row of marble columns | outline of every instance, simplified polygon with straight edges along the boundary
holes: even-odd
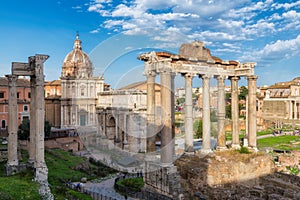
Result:
[[[299,120],[300,118],[300,104],[296,101],[290,101],[290,107],[289,112],[290,116],[289,117],[290,119]]]
[[[161,106],[164,112],[164,120],[161,132],[161,163],[171,163],[174,150],[174,132],[173,128],[174,122],[174,96],[172,93],[174,90],[174,75],[169,71],[165,70],[165,71],[160,72],[161,94]],[[146,74],[147,78],[147,152],[151,152],[155,151],[155,135],[157,131],[155,124],[155,77],[156,73],[151,71]],[[193,141],[193,114],[192,91],[192,79],[196,75],[187,73],[182,75],[185,77],[185,152],[194,152]],[[210,98],[210,82],[211,76],[205,75],[199,75],[202,78],[203,104],[202,118],[203,122],[202,152],[207,153],[211,151]],[[248,147],[256,149],[256,84],[257,76],[247,76],[248,84],[248,117],[247,115],[248,125],[247,135],[248,143]],[[218,149],[226,149],[225,126],[225,76],[216,76],[218,83],[218,106],[217,110],[218,120]],[[240,148],[239,133],[239,110],[238,87],[238,83],[239,77],[234,76],[229,78],[231,81],[231,97],[232,131],[232,148]]]

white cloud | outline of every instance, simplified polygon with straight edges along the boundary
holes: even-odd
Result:
[[[97,3],[98,4],[94,4],[90,6],[89,5],[88,11],[90,12],[94,11],[98,11],[100,8],[104,8],[105,7],[101,4]]]
[[[296,38],[288,40],[278,40],[275,42],[270,44],[266,44],[261,50],[252,52],[253,53],[248,53],[242,57],[242,60],[255,60],[263,64],[268,65],[271,63],[274,63],[280,60],[287,59],[300,54],[300,36],[299,34]]]
[[[297,2],[287,3],[279,4],[277,3],[272,6],[275,7],[276,9],[285,8],[283,9],[287,10],[294,7],[299,7],[300,5],[300,1],[295,1]]]

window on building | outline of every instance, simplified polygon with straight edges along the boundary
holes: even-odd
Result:
[[[17,97],[19,100],[20,96],[20,92],[17,92]]]
[[[85,94],[85,88],[83,86],[81,89],[81,96],[84,96]]]
[[[28,112],[28,105],[24,105],[23,110],[24,112]]]
[[[6,121],[3,119],[1,123],[1,128],[4,129],[6,128]]]
[[[31,92],[28,92],[28,98],[31,98]]]
[[[0,98],[4,98],[4,92],[0,92]]]

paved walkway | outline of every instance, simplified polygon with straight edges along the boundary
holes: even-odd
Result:
[[[113,199],[114,200],[125,200],[125,197],[118,193],[114,190],[114,183],[116,178],[112,178],[107,180],[106,180],[99,183],[95,183],[91,182],[84,183],[84,185],[83,187],[87,190],[94,193],[100,194],[103,196],[105,196]],[[134,198],[128,197],[127,196],[127,200],[135,200]],[[76,185],[78,183],[72,183]]]

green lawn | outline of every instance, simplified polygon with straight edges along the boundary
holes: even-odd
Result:
[[[82,200],[92,200],[92,198],[88,195],[77,192],[69,189],[65,184],[69,179],[72,181],[80,181],[82,177],[86,177],[90,180],[99,178],[117,172],[114,170],[107,167],[101,163],[93,160],[87,160],[86,158],[75,156],[68,152],[56,149],[54,150],[47,150],[45,153],[45,158],[48,169],[48,181],[50,185],[51,192],[53,193],[55,200],[77,199]],[[5,162],[0,163],[0,200],[39,200],[40,198],[38,191],[38,185],[32,180],[34,176],[32,171],[28,170],[17,175],[6,177],[4,174],[4,169]],[[24,163],[28,158],[28,153],[22,151],[22,155]]]
[[[271,137],[260,139],[256,142],[258,142],[258,148],[262,148],[271,147],[274,149],[289,150],[300,150],[300,137],[298,136],[278,136],[276,137]]]

